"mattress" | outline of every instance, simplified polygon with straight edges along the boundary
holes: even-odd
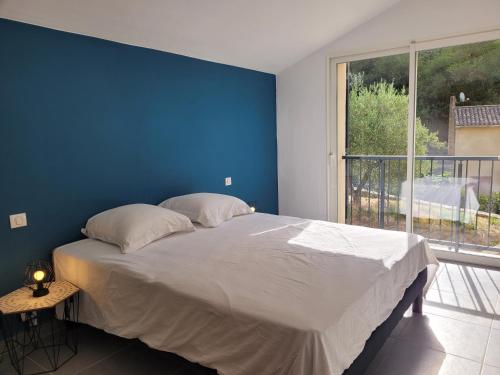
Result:
[[[54,261],[57,278],[70,281],[82,289],[80,312],[80,321],[122,337],[138,338],[152,348],[175,353],[187,359],[215,369],[222,375],[308,375],[313,374],[340,375],[362,351],[367,338],[390,314],[420,271],[437,262],[424,239],[417,235],[311,220],[257,213],[234,218],[216,228],[198,228],[194,232],[176,234],[157,241],[134,253],[122,254],[116,246],[87,238],[58,248],[54,252]]]

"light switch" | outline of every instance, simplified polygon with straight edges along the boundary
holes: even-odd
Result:
[[[232,178],[230,177],[226,177],[225,180],[225,186],[229,186],[232,185]]]
[[[20,228],[18,227],[23,227],[27,226],[27,218],[26,213],[21,213],[12,215],[9,216],[10,220],[10,225],[11,229]]]

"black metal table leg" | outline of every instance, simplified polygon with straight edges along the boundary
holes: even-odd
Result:
[[[78,293],[64,300],[63,310],[60,321],[57,316],[56,308],[17,314],[5,315],[0,312],[0,327],[11,364],[19,375],[25,375],[25,358],[36,351],[42,351],[46,360],[48,361],[47,370],[33,373],[28,375],[44,374],[55,371],[76,355],[78,351],[78,323],[79,295]]]

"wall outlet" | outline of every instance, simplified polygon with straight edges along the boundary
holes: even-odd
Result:
[[[229,186],[232,185],[232,178],[230,177],[226,177],[225,180],[225,186]]]
[[[10,225],[11,229],[13,229],[27,226],[27,218],[26,213],[21,213],[17,214],[11,215],[9,217],[10,221]]]

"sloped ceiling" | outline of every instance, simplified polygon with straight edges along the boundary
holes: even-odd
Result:
[[[273,73],[277,73],[393,5],[398,0],[181,0],[0,0],[0,17],[51,28],[184,55],[207,60]]]

